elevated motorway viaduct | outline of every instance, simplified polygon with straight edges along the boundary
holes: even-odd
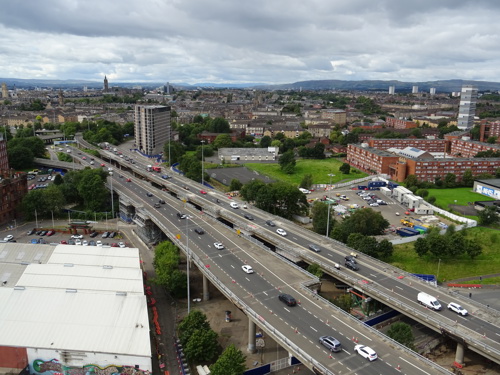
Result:
[[[462,363],[464,349],[467,347],[500,364],[500,347],[497,338],[500,334],[499,316],[497,311],[456,295],[451,294],[445,289],[427,284],[401,270],[364,255],[360,260],[360,272],[354,272],[344,269],[338,271],[333,267],[334,263],[342,263],[343,258],[352,251],[342,244],[310,232],[282,218],[271,218],[269,214],[256,209],[250,210],[256,219],[250,222],[243,218],[243,210],[230,209],[227,197],[215,191],[205,195],[199,193],[199,185],[179,176],[165,181],[157,175],[146,171],[144,165],[136,164],[131,167],[135,175],[149,180],[151,184],[162,189],[172,197],[185,202],[207,217],[212,217],[238,230],[246,238],[256,240],[261,244],[272,244],[276,251],[294,261],[303,260],[309,263],[315,262],[321,265],[324,271],[355,288],[365,295],[379,300],[406,315],[437,331],[452,337],[457,341],[457,362]],[[417,302],[416,296],[420,290],[438,297],[445,309],[450,300],[457,302],[472,312],[471,316],[462,317],[449,311],[435,312],[421,307]],[[269,227],[264,224],[267,219],[273,219],[279,227],[284,228],[290,235],[285,238],[279,236]],[[125,162],[110,152],[108,158],[112,163],[130,168]],[[319,254],[306,250],[309,243],[319,244],[322,250]],[[191,186],[191,190],[187,191],[181,186]],[[223,204],[216,204],[217,198]]]
[[[207,211],[202,212],[191,204],[160,190],[153,190],[147,182],[135,179],[128,183],[125,178],[113,175],[113,188],[119,193],[121,204],[135,206],[135,221],[139,227],[146,228],[151,221],[174,243],[181,248],[190,260],[190,264],[198,267],[204,275],[204,298],[208,298],[208,283],[209,281],[249,317],[248,339],[250,352],[255,350],[256,325],[309,368],[323,374],[450,374],[447,370],[408,350],[329,303],[314,292],[319,283],[317,279],[267,249],[258,241],[223,224]],[[369,346],[378,352],[379,360],[369,363],[353,351],[356,341]],[[331,353],[319,344],[318,340],[320,335],[331,335],[339,339],[344,349],[338,353]],[[279,293],[291,293],[299,302],[298,306],[288,307],[277,299]],[[245,274],[240,267],[247,263],[255,269],[255,274]],[[224,249],[218,251],[213,245],[214,241],[224,243]],[[188,215],[188,219],[177,219],[176,212],[182,212]],[[159,208],[152,206],[161,198],[167,202]],[[197,235],[194,228],[202,228],[206,234]],[[152,191],[154,195],[149,198],[146,193]]]

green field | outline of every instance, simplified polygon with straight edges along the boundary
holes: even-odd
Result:
[[[429,193],[429,196],[433,196],[436,197],[436,201],[434,205],[445,210],[449,210],[449,204],[465,205],[464,206],[468,204],[468,202],[472,202],[480,200],[483,201],[489,201],[495,199],[484,196],[478,193],[473,192],[470,187],[462,187],[464,188],[442,189],[427,189]]]
[[[312,174],[313,178],[313,184],[330,184],[330,178],[327,174],[336,174],[331,180],[333,184],[334,184],[340,181],[348,181],[368,176],[367,174],[351,169],[351,173],[347,175],[343,175],[339,170],[339,168],[343,162],[337,159],[329,158],[330,159],[318,160],[297,160],[296,164],[295,173],[291,175],[287,175],[281,171],[279,164],[246,163],[245,166],[264,175],[268,176],[272,179],[287,182],[294,185],[299,185],[303,178],[307,174]]]
[[[439,265],[439,273],[438,277],[440,282],[448,281],[460,278],[477,276],[500,273],[500,231],[481,227],[467,229],[465,233],[467,237],[481,244],[483,253],[472,261],[466,254],[454,259],[445,258],[441,259],[440,265],[438,259],[434,259],[430,257],[419,258],[413,250],[413,243],[404,244],[395,246],[394,253],[390,261],[391,264],[408,272],[414,273],[431,274],[437,275]]]

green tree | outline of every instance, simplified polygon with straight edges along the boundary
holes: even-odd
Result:
[[[331,300],[332,303],[344,311],[348,313],[350,313],[351,310],[353,306],[352,296],[348,293],[341,295]]]
[[[480,244],[476,241],[469,239],[468,238],[465,242],[465,250],[468,255],[472,260],[478,256],[482,254],[482,249]]]
[[[495,144],[497,140],[497,137],[493,136],[492,136],[488,137],[488,138],[486,142],[490,144]]]
[[[53,184],[57,186],[61,185],[62,183],[63,185],[63,179],[61,175],[60,174],[56,174],[53,180]]]
[[[281,170],[288,174],[293,174],[296,164],[294,153],[291,149],[281,155],[279,158],[279,164],[281,168]]]
[[[217,117],[211,121],[209,128],[209,131],[213,133],[230,133],[230,126],[227,120],[223,118]]]
[[[425,200],[430,204],[434,204],[436,200],[436,197],[434,196],[430,196]]]
[[[299,186],[299,187],[308,189],[312,186],[313,180],[312,174],[305,174]]]
[[[182,345],[186,345],[193,332],[199,329],[204,330],[210,330],[210,325],[205,314],[199,310],[194,309],[181,321],[178,326],[179,333],[179,337]]]
[[[419,257],[423,257],[425,255],[429,252],[429,248],[427,240],[425,238],[419,237],[414,244],[414,249],[416,253]]]
[[[445,175],[444,186],[446,188],[452,188],[456,187],[456,175],[452,173],[448,173]]]
[[[266,148],[270,146],[272,141],[271,137],[267,136],[263,136],[260,141],[260,147],[265,148]]]
[[[350,165],[348,163],[344,163],[339,167],[339,171],[343,174],[349,174],[350,172]]]
[[[416,195],[417,195],[423,198],[427,197],[429,195],[429,191],[426,189],[419,189],[417,190],[416,191]]]
[[[479,224],[485,226],[487,226],[495,224],[499,222],[500,218],[497,212],[497,207],[493,205],[491,206],[486,206],[483,210],[479,211],[478,212]]]
[[[409,188],[413,186],[418,186],[418,180],[416,176],[411,174],[410,175],[409,174],[405,180],[404,179],[404,184],[405,184],[407,188]]]
[[[430,253],[436,258],[442,257],[446,257],[448,254],[448,241],[443,237],[445,236],[440,235],[438,230],[434,231],[429,231],[427,236],[427,240]]]
[[[209,367],[212,375],[242,375],[246,370],[246,358],[244,354],[232,344],[230,344],[219,357],[215,363]]]
[[[382,241],[378,243],[377,249],[377,258],[380,259],[388,259],[393,256],[394,247],[392,243],[386,239],[383,239]]]
[[[51,211],[57,213],[63,208],[66,202],[63,194],[60,188],[54,184],[50,184],[49,187],[43,190],[43,198],[45,206],[47,211]]]
[[[282,153],[285,153],[289,151],[293,151],[295,147],[295,142],[293,139],[289,138],[285,138],[282,143],[281,150]]]
[[[24,217],[28,220],[33,220],[35,217],[35,213],[38,215],[44,216],[46,212],[45,213],[46,208],[45,203],[43,197],[43,190],[39,189],[29,191],[27,195],[23,198],[21,208],[22,206],[22,210]]]
[[[232,142],[230,134],[219,134],[215,139],[212,145],[215,149],[228,148],[232,146]]]
[[[8,147],[7,152],[9,163],[11,167],[17,170],[30,168],[33,166],[34,156],[32,152],[29,148],[21,146],[14,147]]]
[[[463,233],[457,232],[456,232],[449,235],[447,233],[446,237],[448,238],[448,248],[447,255],[451,257],[455,258],[465,253],[466,249],[466,244],[465,239],[462,234]]]
[[[241,196],[247,201],[252,202],[256,201],[260,190],[262,189],[266,189],[266,185],[263,181],[259,180],[256,179],[251,181],[246,184],[244,184],[240,191]]]
[[[326,235],[326,233],[328,222],[328,204],[319,201],[315,201],[313,205],[311,210],[313,226],[313,231],[322,235]],[[333,227],[334,221],[330,211],[330,231]]]
[[[189,362],[192,364],[203,362],[212,362],[217,358],[219,347],[217,340],[218,336],[216,332],[211,329],[195,329],[192,333],[185,346],[184,347],[184,351]]]
[[[377,212],[369,208],[365,208],[355,212],[350,216],[346,218],[334,228],[333,237],[339,241],[346,243],[346,242],[350,233],[360,233],[369,236],[373,236],[383,234],[385,230],[389,227],[389,222],[382,216],[380,212]]]
[[[409,348],[409,349],[414,350],[415,346],[415,339],[412,330],[411,326],[405,323],[399,322],[395,322],[397,323],[393,323],[387,332],[388,336],[399,343]]]
[[[185,149],[184,148],[180,142],[167,142],[164,146],[164,156],[168,159],[170,151],[170,155],[171,159],[170,165],[180,162],[180,161],[182,157],[185,153]]]
[[[470,187],[474,186],[473,185],[474,179],[471,169],[466,169],[463,174],[462,177],[461,181],[463,186]]]
[[[315,263],[311,263],[307,268],[307,271],[313,275],[321,279],[323,275],[323,272],[320,265]]]
[[[243,184],[237,179],[232,179],[230,184],[229,187],[229,191],[238,191],[242,188]]]

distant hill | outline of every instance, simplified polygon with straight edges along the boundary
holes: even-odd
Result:
[[[460,91],[463,85],[474,85],[478,87],[479,91],[493,91],[500,90],[500,82],[461,80],[456,79],[454,80],[444,80],[420,82],[405,82],[394,80],[390,81],[378,80],[349,81],[339,80],[325,80],[303,81],[289,84],[273,85],[266,85],[260,86],[257,88],[276,90],[298,90],[301,88],[307,90],[349,90],[372,91],[388,91],[389,86],[395,86],[395,92],[411,92],[413,86],[418,86],[420,92],[429,92],[430,88],[436,88],[436,92],[451,92]]]
[[[371,91],[388,91],[389,86],[395,86],[396,93],[401,92],[411,92],[413,86],[418,86],[420,92],[429,92],[430,88],[434,87],[438,93],[442,92],[446,93],[460,91],[463,85],[468,84],[474,85],[478,87],[479,91],[496,91],[500,90],[500,82],[462,80],[455,79],[453,80],[445,80],[418,82],[406,82],[394,80],[367,80],[357,81],[335,80],[316,80],[304,81],[286,84],[279,84],[273,85],[254,83],[198,83],[194,84],[180,83],[171,83],[172,86],[183,89],[192,90],[199,87],[204,88],[251,88],[269,90],[348,90]],[[27,88],[44,87],[68,89],[73,88],[79,88],[86,86],[89,88],[103,88],[103,82],[80,80],[56,80],[5,78],[0,78],[0,82],[5,82],[11,89],[14,85],[19,88]],[[145,88],[152,88],[164,85],[167,82],[110,82],[110,86],[128,87],[137,86],[141,86]]]

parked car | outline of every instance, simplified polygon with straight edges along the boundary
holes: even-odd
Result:
[[[120,248],[125,248],[126,246],[124,242],[119,242],[118,244]]]
[[[70,237],[73,239],[82,239],[83,237],[83,235],[79,234],[74,234]]]
[[[12,241],[14,238],[14,236],[10,234],[6,236],[6,238],[5,236],[3,240],[6,241]]]
[[[111,238],[114,238],[116,236],[116,232],[110,232],[109,236],[107,237]]]
[[[95,238],[98,234],[99,233],[95,231],[91,233],[90,236],[91,238]]]
[[[89,241],[89,246],[96,246],[96,241],[92,240]]]
[[[83,240],[82,243],[83,246],[88,246],[88,241],[87,240]]]
[[[110,233],[106,231],[107,232],[102,233],[101,237],[104,238],[108,238],[108,237]]]
[[[245,273],[250,274],[254,273],[253,268],[249,265],[244,265],[243,264],[242,269]]]
[[[38,244],[38,242],[39,244],[38,239],[34,239],[36,238],[30,240],[31,244]]]
[[[82,245],[82,241],[79,239],[75,239],[75,245]]]
[[[286,305],[291,306],[295,306],[297,303],[294,297],[288,294],[283,293],[278,296],[279,300],[285,303]]]
[[[96,242],[96,246],[102,247],[103,245],[102,241],[98,240]]]
[[[32,235],[36,233],[36,229],[32,229],[26,233],[28,234],[26,235]]]
[[[55,231],[53,230],[49,230],[46,235],[49,236],[51,236],[55,234]]]
[[[67,244],[69,243],[65,240],[61,240],[60,243],[61,244]]]

